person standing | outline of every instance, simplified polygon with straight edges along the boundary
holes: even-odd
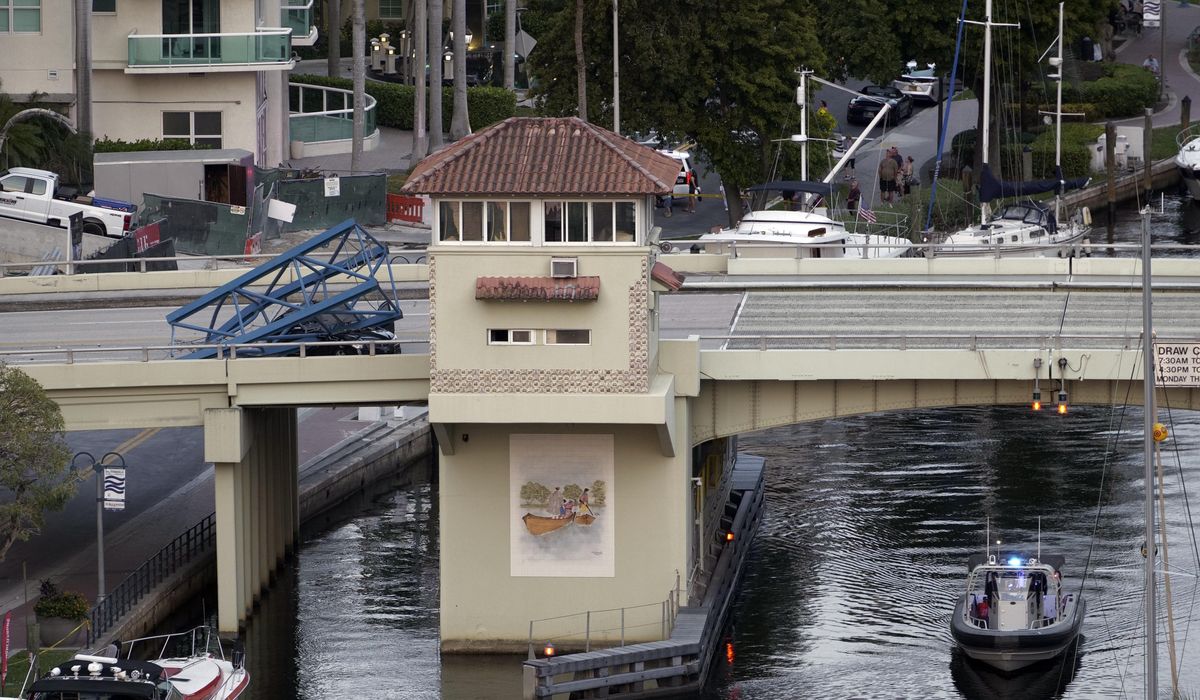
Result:
[[[879,189],[882,201],[891,204],[894,200],[897,176],[899,171],[899,167],[895,159],[886,154],[881,160],[878,168],[879,182]]]
[[[559,487],[555,487],[548,500],[547,510],[557,517],[561,517],[562,511],[561,513],[563,497]]]
[[[859,206],[862,194],[858,180],[856,178],[850,180],[850,188],[847,195],[847,210],[852,214],[856,214]]]
[[[908,156],[901,167],[901,179],[903,196],[911,195],[911,187],[914,182],[914,161],[912,156]]]

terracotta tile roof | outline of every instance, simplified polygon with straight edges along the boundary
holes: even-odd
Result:
[[[405,193],[435,195],[576,196],[605,195],[618,196],[664,194],[673,189],[680,166],[678,161],[576,117],[558,118],[513,117],[483,129],[426,158],[416,165],[402,189]]]
[[[595,300],[599,297],[600,280],[598,276],[568,278],[534,277],[479,277],[476,281],[476,300],[505,300],[584,301]]]
[[[669,291],[677,291],[683,286],[684,280],[683,276],[678,273],[668,266],[660,262],[655,262],[651,269],[651,278],[655,281],[667,287]]]

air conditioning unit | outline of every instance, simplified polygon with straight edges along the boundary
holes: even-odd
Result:
[[[577,268],[579,263],[577,258],[551,258],[550,265],[550,276],[556,278],[573,278],[578,276]]]

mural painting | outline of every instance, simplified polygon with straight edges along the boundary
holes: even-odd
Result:
[[[614,439],[612,435],[549,435],[515,434],[510,437],[510,573],[514,576],[610,577],[615,575],[613,545],[615,537],[613,514]]]

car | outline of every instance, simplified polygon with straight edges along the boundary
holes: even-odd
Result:
[[[877,115],[882,104],[886,103],[890,105],[891,109],[885,120],[890,124],[896,124],[911,116],[913,111],[913,103],[911,98],[896,88],[891,86],[868,85],[861,90],[861,94],[855,97],[850,101],[847,111],[847,122],[859,124],[867,124]]]
[[[692,180],[698,177],[692,163],[690,155],[684,151],[660,150],[659,153],[677,160],[680,164],[680,170],[677,176],[673,191],[673,197],[676,198],[686,197],[691,193],[690,184]]]

